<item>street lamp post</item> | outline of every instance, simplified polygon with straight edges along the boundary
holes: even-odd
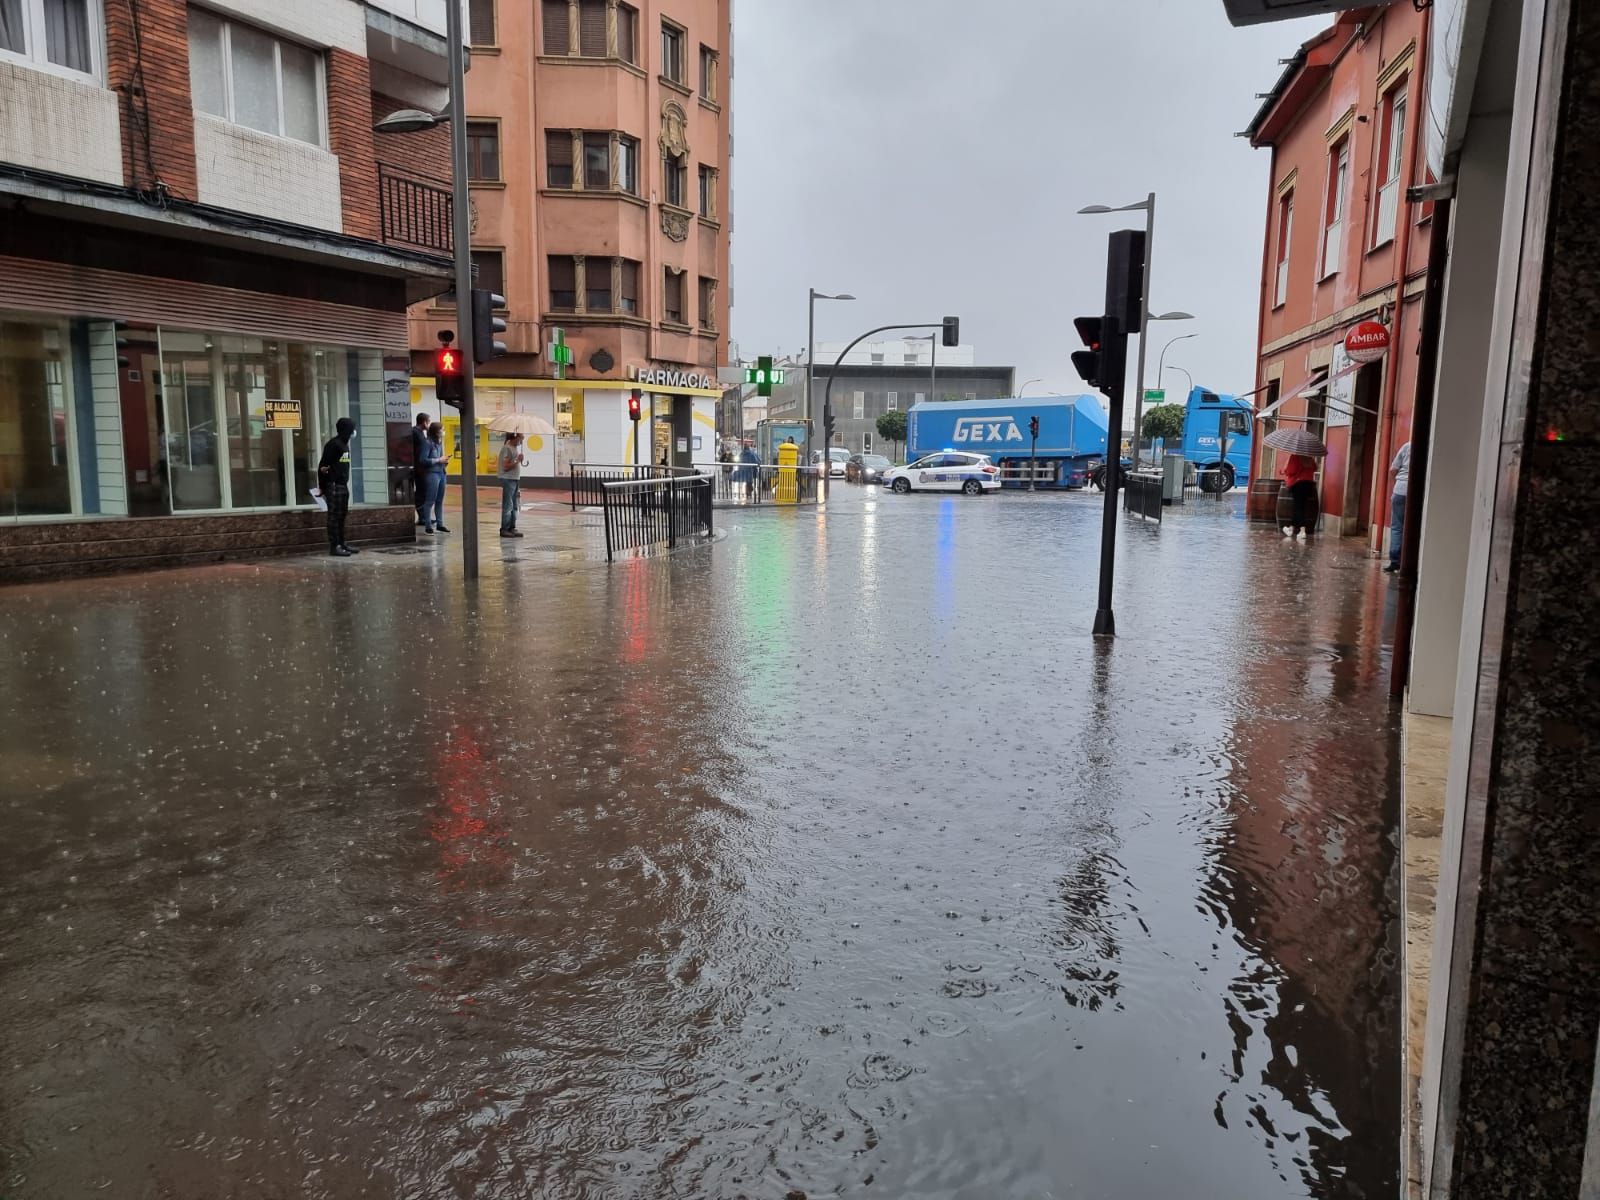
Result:
[[[815,341],[814,337],[815,305],[818,300],[841,301],[852,301],[856,299],[851,293],[833,295],[821,293],[810,287],[808,301],[808,344],[806,386],[806,418],[811,424],[813,443],[817,432],[813,400],[814,360]],[[821,464],[826,475],[828,445],[824,429],[823,460]],[[811,449],[815,454],[815,445]]]
[[[1043,382],[1042,378],[1034,378],[1025,382],[1021,387],[1016,394],[1017,398],[1022,398],[1025,394],[1027,387],[1033,384]]]
[[[823,418],[825,429],[831,412],[831,391],[837,370],[851,350],[868,338],[878,333],[919,329],[943,330],[946,324],[942,321],[935,323],[922,323],[884,326],[867,331],[846,346],[830,369],[824,395]],[[822,467],[822,496],[825,504],[828,498],[830,469],[825,457]],[[930,347],[935,347],[940,334],[930,334]]]
[[[1197,337],[1198,333],[1189,333],[1172,338],[1164,345],[1158,360],[1158,388],[1164,387],[1164,361],[1167,350],[1178,341],[1190,339]],[[1192,377],[1190,383],[1190,390],[1192,390]]]
[[[1153,235],[1156,195],[1152,191],[1144,201],[1122,206],[1092,205],[1079,209],[1080,215],[1138,211],[1145,211],[1146,223],[1144,248],[1142,316],[1136,370],[1136,390],[1132,450],[1134,466],[1138,468],[1144,393],[1144,373],[1149,322],[1153,320],[1173,320],[1192,319],[1192,314],[1180,311],[1153,316],[1150,311],[1150,284],[1153,255]]]
[[[1182,372],[1186,377],[1188,393],[1192,393],[1194,389],[1192,376],[1186,369],[1176,365],[1170,369]],[[1158,378],[1158,384],[1161,379]]]

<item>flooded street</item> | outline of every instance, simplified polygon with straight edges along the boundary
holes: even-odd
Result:
[[[717,513],[727,537],[710,547],[612,567],[489,562],[475,595],[465,599],[456,555],[289,561],[0,591],[11,735],[0,749],[0,1006],[0,1195],[10,1200],[87,1197],[728,1198],[1372,1198],[1396,1194],[1400,1116],[1393,735],[1379,650],[1389,585],[1354,546],[1293,543],[1242,522],[1243,494],[1121,529],[1115,645],[1092,641],[1099,496],[897,497],[837,486],[829,512]]]

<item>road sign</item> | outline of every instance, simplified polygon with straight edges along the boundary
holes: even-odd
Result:
[[[1164,389],[1146,389],[1144,393],[1145,401],[1146,405],[1164,403],[1166,394]]]
[[[552,331],[552,340],[547,347],[547,355],[554,368],[555,378],[560,381],[566,379],[566,368],[573,364],[572,350],[567,346],[563,329],[555,327]]]
[[[265,401],[266,429],[273,430],[302,430],[302,410],[300,400],[277,400],[269,399]]]

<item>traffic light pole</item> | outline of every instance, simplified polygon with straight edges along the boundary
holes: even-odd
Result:
[[[1092,633],[1097,637],[1115,637],[1115,623],[1112,605],[1118,498],[1121,490],[1120,432],[1124,406],[1125,378],[1125,360],[1115,347],[1124,344],[1119,318],[1107,314],[1102,325],[1103,370],[1107,382],[1104,391],[1108,400],[1108,451],[1106,465],[1099,582],[1098,605]]]
[[[472,329],[473,282],[470,243],[470,218],[464,87],[465,49],[461,4],[451,3],[445,5],[447,16],[447,51],[449,59],[449,101],[452,172],[453,245],[457,318],[457,344],[461,349],[462,397],[460,409],[461,436],[458,440],[462,458],[461,468],[463,577],[470,582],[478,578],[479,557],[475,404],[475,370]]]

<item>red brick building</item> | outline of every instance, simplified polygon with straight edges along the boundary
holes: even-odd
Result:
[[[1422,292],[1431,230],[1431,205],[1407,203],[1407,190],[1420,180],[1420,117],[1424,107],[1422,17],[1410,3],[1348,10],[1297,52],[1251,122],[1246,136],[1273,154],[1263,254],[1257,372],[1263,432],[1279,426],[1309,428],[1329,444],[1320,479],[1324,533],[1367,537],[1376,549],[1387,535],[1390,461],[1411,434]],[[1358,367],[1343,355],[1346,332],[1362,321],[1387,325],[1391,347],[1382,360]],[[1251,478],[1276,478],[1280,457],[1257,440]]]
[[[353,527],[409,535],[410,521],[389,506],[405,494],[407,472],[390,447],[402,441],[409,407],[387,399],[408,374],[406,305],[449,286],[448,241],[436,193],[413,178],[449,176],[441,141],[375,136],[374,119],[397,107],[442,107],[446,66],[443,0],[139,0],[17,0],[0,18],[0,380],[0,579],[288,549],[320,540],[310,489],[321,444],[341,415],[357,422]]]

